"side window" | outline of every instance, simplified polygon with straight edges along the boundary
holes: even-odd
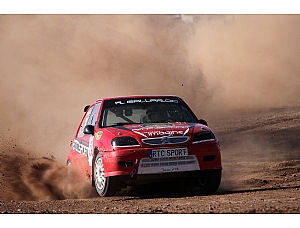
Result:
[[[101,103],[97,103],[94,107],[92,112],[88,121],[88,125],[93,125],[94,127],[97,119],[97,118],[100,106]]]
[[[91,107],[91,109],[90,107],[86,115],[81,124],[80,128],[78,132],[78,137],[82,137],[84,135],[83,132],[85,126],[88,125],[88,122],[90,118],[92,112],[94,108],[95,107]]]

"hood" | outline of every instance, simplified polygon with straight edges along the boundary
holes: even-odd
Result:
[[[115,137],[122,135],[131,135],[138,138],[142,139],[143,138],[152,138],[166,136],[189,136],[194,133],[192,132],[198,131],[196,132],[203,131],[209,131],[209,128],[207,126],[200,124],[180,122],[176,122],[172,123],[154,123],[134,124],[130,124],[118,127],[114,127],[110,128],[110,132],[115,135]]]

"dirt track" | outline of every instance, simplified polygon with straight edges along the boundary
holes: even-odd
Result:
[[[225,116],[208,119],[209,125],[214,131],[219,139],[221,144],[223,164],[223,177],[221,185],[217,193],[213,195],[202,195],[195,189],[188,189],[183,193],[179,193],[171,186],[148,186],[138,189],[123,190],[116,196],[109,198],[101,198],[97,196],[86,180],[74,179],[78,177],[65,175],[67,172],[64,166],[58,165],[52,157],[37,158],[19,149],[12,140],[5,143],[7,149],[9,145],[10,151],[1,149],[0,188],[1,193],[0,206],[0,213],[116,213],[124,214],[129,213],[181,213],[185,214],[196,213],[300,213],[300,156],[299,152],[300,144],[299,138],[300,132],[300,106],[252,111],[240,113],[232,113]],[[25,156],[19,157],[20,152]]]

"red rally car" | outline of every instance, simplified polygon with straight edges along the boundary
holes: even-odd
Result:
[[[214,193],[220,186],[222,171],[220,148],[217,138],[204,120],[199,120],[185,102],[179,96],[164,95],[160,96],[154,95],[148,96],[130,96],[103,98],[84,108],[84,115],[78,127],[70,146],[70,152],[67,158],[67,164],[77,168],[91,179],[92,184],[100,196],[114,196],[117,190],[129,186],[172,180],[181,180],[186,184],[199,187],[203,193]]]

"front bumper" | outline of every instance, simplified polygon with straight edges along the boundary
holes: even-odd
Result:
[[[216,142],[205,142],[196,144],[186,145],[188,152],[188,156],[184,156],[157,158],[149,158],[149,150],[158,148],[123,148],[108,152],[102,152],[103,161],[105,172],[105,177],[114,176],[121,176],[126,175],[131,176],[151,174],[178,173],[183,172],[188,172],[200,170],[222,169],[220,148]]]

